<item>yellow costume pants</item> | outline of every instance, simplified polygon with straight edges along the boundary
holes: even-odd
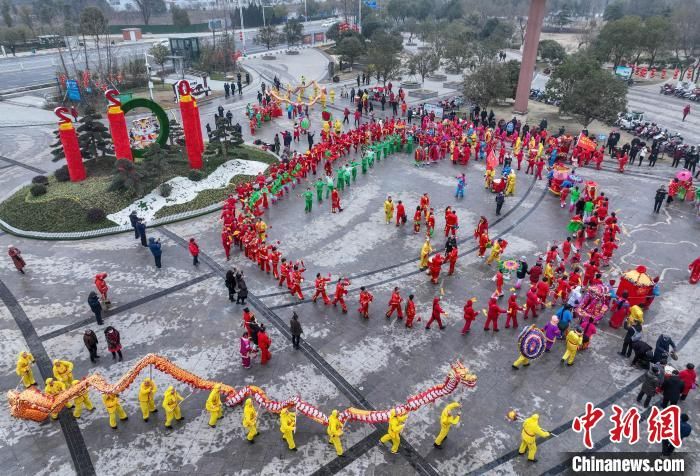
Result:
[[[393,217],[393,211],[391,212],[386,211],[385,214],[386,223],[390,223],[392,221]]]
[[[520,354],[518,358],[512,365],[515,367],[520,367],[521,365],[525,365],[525,366],[529,365],[529,359]]]
[[[82,411],[83,406],[88,410],[93,410],[94,406],[87,395],[83,396],[85,397],[75,399],[75,407],[72,415],[76,418],[80,418]]]
[[[292,431],[287,431],[289,432],[283,432],[283,439],[287,442],[288,446],[289,449],[292,450],[296,448]]]
[[[441,425],[441,429],[438,435],[435,440],[435,444],[440,445],[441,445],[444,440],[448,435],[451,425],[447,424],[449,425]]]
[[[565,353],[562,358],[562,360],[566,360],[568,365],[572,365],[574,361],[578,349],[576,348],[572,350],[567,349]]]
[[[526,439],[522,437],[519,452],[520,454],[524,454],[526,449],[529,451],[527,456],[529,460],[534,460],[536,455],[537,447],[536,442],[534,436],[532,439],[528,438]]]
[[[500,252],[498,253],[491,253],[488,258],[486,262],[489,263],[490,263],[495,260],[497,262],[499,261],[500,257]]]
[[[209,425],[211,426],[215,426],[219,418],[222,418],[223,414],[223,408],[218,409],[220,410],[214,411],[210,411],[210,416]]]
[[[154,399],[151,399],[147,401],[139,401],[140,408],[142,412],[142,416],[145,421],[149,418],[151,412],[155,412],[156,408]]]
[[[381,437],[380,442],[382,443],[386,443],[390,441],[392,442],[392,446],[391,451],[393,453],[397,453],[399,448],[400,442],[400,437],[397,433],[397,435],[393,435],[389,433],[388,433]]]
[[[21,375],[22,382],[25,387],[29,387],[36,384],[36,382],[33,376],[33,372],[30,368],[29,370]]]
[[[329,442],[333,445],[338,456],[344,455],[343,454],[343,450],[339,435],[335,437],[333,437],[329,438]]]
[[[108,410],[109,414],[109,423],[112,428],[117,428],[117,424],[116,417],[118,416],[120,420],[127,420],[127,414],[119,403],[112,411]]]
[[[173,419],[174,418],[179,421],[181,419],[182,419],[180,407],[176,406],[174,410],[175,411],[166,411],[166,420],[165,425],[166,427],[170,427]]]
[[[246,437],[248,441],[252,441],[258,433],[256,425],[252,425],[250,426],[244,426],[244,427],[248,432]]]

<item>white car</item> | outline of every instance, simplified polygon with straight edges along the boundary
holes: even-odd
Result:
[[[324,28],[329,28],[339,22],[336,20],[328,20],[324,22],[320,25]]]

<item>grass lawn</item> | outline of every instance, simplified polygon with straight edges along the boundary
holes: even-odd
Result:
[[[107,214],[116,212],[126,207],[140,197],[119,191],[108,191],[111,182],[113,158],[103,158],[94,163],[86,162],[89,177],[83,182],[59,182],[50,175],[46,194],[37,197],[31,196],[29,184],[0,204],[0,219],[17,228],[28,231],[59,232],[69,232],[86,231],[115,226],[113,222],[106,219],[93,224],[87,220],[87,211],[91,208],[100,208]],[[234,190],[236,183],[251,177],[243,176],[235,176],[227,187],[201,191],[192,202],[166,207],[158,212],[157,217],[161,218],[177,213],[198,209],[220,201],[229,193]],[[202,173],[207,176],[223,163],[231,159],[253,160],[269,164],[275,163],[276,159],[269,154],[249,146],[244,146],[230,154],[228,158],[218,157],[206,159]],[[186,176],[190,169],[187,163],[170,166],[155,183],[148,185],[146,194],[162,183],[178,176]]]

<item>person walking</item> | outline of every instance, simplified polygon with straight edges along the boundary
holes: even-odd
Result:
[[[654,199],[655,203],[654,204],[654,213],[659,213],[662,205],[667,195],[666,187],[662,184],[656,191]]]
[[[200,252],[199,247],[195,240],[195,238],[190,238],[188,247],[189,251],[193,258],[193,264],[194,266],[198,266],[199,262],[198,258],[199,252]]]
[[[148,247],[154,258],[156,268],[161,269],[161,260],[162,252],[160,240],[150,237],[148,240]]]
[[[498,192],[495,198],[496,204],[496,215],[500,215],[505,200],[505,196],[503,192]]]
[[[99,297],[96,292],[92,291],[89,294],[87,301],[89,306],[91,310],[95,315],[96,321],[98,325],[103,325],[102,314],[102,305],[100,301]]]
[[[104,331],[105,337],[107,342],[108,350],[113,356],[113,360],[116,359],[117,355],[119,356],[119,361],[123,361],[122,351],[121,353],[122,346],[120,340],[120,335],[118,331],[112,326],[108,326]]]
[[[632,353],[632,344],[642,339],[643,335],[642,330],[642,323],[637,319],[633,319],[630,323],[629,319],[624,322],[624,327],[627,331],[625,336],[624,336],[622,349],[619,353],[619,355],[629,358]]]
[[[683,109],[683,114],[682,121],[684,122],[686,118],[689,114],[691,110],[691,108],[689,104],[687,104]]]
[[[12,260],[15,267],[21,274],[25,274],[24,267],[27,265],[21,255],[21,251],[17,248],[12,245],[8,245],[8,254]]]
[[[146,225],[143,219],[139,219],[136,228],[138,232],[141,241],[141,245],[144,247],[148,246],[147,240],[146,229]]]
[[[686,399],[688,394],[692,389],[696,387],[697,383],[697,375],[693,363],[687,363],[685,369],[679,372],[680,379],[684,382],[684,387],[679,400],[683,401]]]
[[[290,321],[290,331],[292,336],[292,340],[293,348],[298,350],[300,347],[300,343],[301,335],[303,331],[302,327],[298,319],[298,316],[294,310],[292,317]]]
[[[97,353],[97,349],[98,341],[97,337],[93,330],[87,329],[83,336],[83,340],[86,347],[88,351],[90,356],[90,360],[93,364],[96,363],[96,359],[101,357]]]
[[[266,332],[265,324],[260,324],[258,333],[257,334],[257,344],[261,352],[261,365],[265,365],[271,358],[271,353],[269,349],[271,345],[271,340],[269,336]]]
[[[643,397],[646,397],[643,404],[645,408],[648,407],[660,384],[663,378],[663,374],[659,365],[651,364],[644,376],[644,380],[639,393],[636,398],[636,402],[641,402]]]
[[[236,279],[235,274],[233,270],[228,270],[226,274],[225,281],[225,285],[228,290],[228,297],[229,301],[234,302],[234,297],[236,293]]]

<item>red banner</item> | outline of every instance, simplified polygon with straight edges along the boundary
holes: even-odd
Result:
[[[596,143],[592,140],[586,136],[580,134],[578,140],[577,144],[580,148],[590,152],[594,151],[596,148]]]

